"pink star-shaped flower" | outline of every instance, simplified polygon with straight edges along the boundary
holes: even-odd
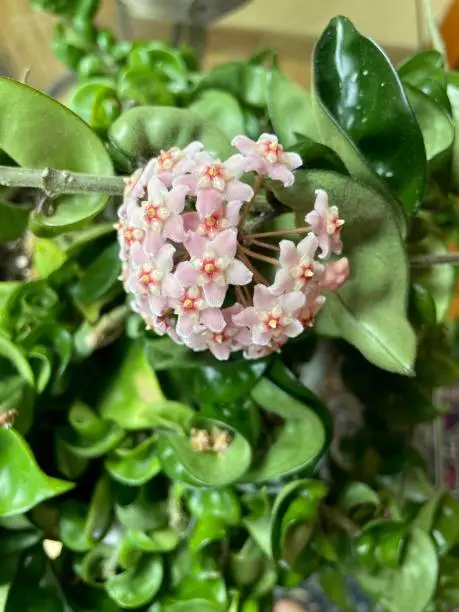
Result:
[[[232,316],[242,311],[243,307],[239,304],[234,304],[233,306],[222,310],[223,317],[225,321],[225,325],[221,331],[217,332],[213,332],[207,329],[192,336],[186,342],[187,346],[196,351],[210,350],[215,357],[220,360],[227,360],[231,352],[239,351],[250,342],[250,333],[248,329],[235,326],[232,321]]]
[[[345,257],[329,264],[325,267],[325,271],[323,277],[320,282],[321,287],[330,291],[337,291],[348,279],[350,272],[349,260]]]
[[[323,273],[323,265],[314,260],[319,241],[313,233],[310,233],[296,245],[291,241],[283,239],[280,243],[280,254],[279,259],[280,269],[277,271],[273,288],[273,292],[282,293],[293,291],[306,291],[317,283],[320,279]]]
[[[244,202],[249,201],[253,196],[253,188],[238,179],[245,173],[246,162],[242,155],[237,154],[222,162],[213,158],[206,152],[196,155],[197,169],[194,173],[177,178],[173,183],[188,185],[191,195],[196,195],[196,209],[200,217],[204,219],[212,215],[223,202],[237,201]]]
[[[245,264],[235,258],[237,246],[237,232],[233,229],[228,229],[218,234],[212,241],[200,236],[192,236],[185,245],[191,257],[191,261],[180,263],[180,276],[183,283],[187,285],[196,284],[203,288],[206,301],[212,307],[220,307],[223,303],[229,284],[236,285],[246,285],[252,281],[252,273]]]
[[[233,139],[232,143],[247,159],[246,171],[255,171],[259,174],[263,175],[267,175],[272,179],[281,181],[285,187],[291,186],[294,182],[294,177],[292,170],[302,165],[302,159],[297,153],[284,152],[284,148],[278,141],[276,136],[269,134],[262,134],[256,142],[245,136],[238,136]]]
[[[193,172],[196,167],[196,155],[202,151],[204,146],[196,140],[183,149],[176,147],[161,151],[158,157],[153,158],[146,166],[141,176],[141,180],[148,183],[153,176],[157,176],[167,187],[171,186],[174,179],[179,176]]]
[[[191,231],[201,236],[212,239],[219,233],[232,227],[237,227],[239,220],[239,212],[243,203],[239,201],[232,201],[227,204],[221,203],[212,214],[202,219],[197,213],[192,212],[188,212],[183,215],[185,231]]]
[[[320,295],[318,291],[308,296],[305,304],[299,313],[299,319],[303,327],[305,328],[309,327],[310,329],[314,325],[316,316],[325,304],[326,300],[325,296]]]
[[[309,224],[313,233],[317,236],[321,250],[321,259],[326,257],[331,253],[340,254],[342,250],[341,233],[341,229],[344,224],[344,220],[339,218],[339,212],[336,206],[329,207],[327,193],[319,188],[316,192],[316,198],[313,210],[305,216],[305,222]]]
[[[273,340],[285,337],[294,338],[303,331],[303,327],[296,316],[305,303],[305,297],[302,293],[297,291],[276,296],[272,289],[258,283],[254,290],[253,307],[247,307],[240,313],[234,316],[233,320],[236,325],[245,326],[252,330],[252,342],[257,345],[266,346]]]

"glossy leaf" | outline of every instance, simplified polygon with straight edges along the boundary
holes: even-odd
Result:
[[[378,494],[366,484],[362,482],[350,482],[342,492],[340,498],[340,505],[346,513],[347,512],[361,506],[373,506],[377,509],[380,505],[380,499]]]
[[[210,544],[215,542],[224,540],[226,535],[227,525],[221,518],[209,516],[198,519],[189,538],[189,545],[192,553],[197,553]]]
[[[84,404],[80,403],[75,403],[71,408],[69,414],[69,419],[71,426],[59,429],[59,436],[63,444],[72,452],[76,455],[85,458],[91,458],[103,456],[118,445],[125,435],[123,430],[116,422],[106,419],[101,418]]]
[[[169,422],[179,424],[187,419],[188,412],[187,407],[181,404],[170,405],[171,416],[168,416],[169,404],[164,397],[155,374],[148,363],[143,342],[139,339],[130,346],[118,372],[115,372],[108,384],[99,406],[99,412],[105,418],[115,421],[120,426],[129,431],[133,431],[152,428]]]
[[[130,530],[140,530],[146,532],[154,531],[168,526],[168,510],[167,501],[157,499],[157,486],[154,481],[150,481],[139,489],[129,488],[128,492],[123,492],[129,494],[126,500],[122,494],[115,505],[116,515],[121,524]]]
[[[250,446],[246,439],[238,432],[224,423],[211,419],[200,418],[193,419],[192,426],[210,431],[213,426],[229,429],[232,436],[232,440],[227,450],[220,453],[208,452],[197,452],[192,449],[190,437],[188,436],[165,432],[162,436],[164,441],[160,452],[165,453],[168,447],[172,449],[174,455],[185,471],[191,478],[202,485],[211,486],[224,486],[240,479],[250,466],[252,455]],[[167,463],[163,468],[168,472]]]
[[[444,265],[413,269],[412,274],[414,280],[428,290],[435,304],[436,318],[437,323],[441,323],[447,315],[449,310],[456,279],[454,266],[446,264]],[[443,240],[433,235],[416,245],[416,252],[420,254],[443,255],[449,252]]]
[[[156,69],[146,68],[127,68],[121,72],[119,79],[117,91],[120,98],[142,105],[154,104],[156,105],[173,106],[175,101],[173,94],[169,90],[167,80],[163,74]]]
[[[117,96],[115,83],[108,79],[91,79],[81,85],[78,85],[71,93],[67,100],[67,106],[74,112],[87,122],[93,129],[103,131],[108,129],[113,122],[121,114],[122,106]]]
[[[212,122],[219,127],[226,136],[231,139],[237,135],[244,133],[245,127],[245,121],[243,112],[236,98],[226,92],[215,90],[206,90],[187,108],[199,115],[204,119]]]
[[[317,187],[327,191],[330,203],[339,207],[340,214],[345,221],[342,234],[344,248],[343,253],[350,261],[351,276],[339,293],[327,295],[327,303],[317,322],[317,332],[330,336],[342,337],[360,350],[367,359],[381,368],[403,374],[411,373],[415,354],[415,337],[406,317],[406,305],[408,293],[408,268],[404,248],[397,225],[388,201],[371,189],[349,178],[327,171],[297,171],[295,186],[287,190],[274,184],[274,192],[281,201],[296,211],[299,219],[312,208]]]
[[[30,208],[4,201],[0,201],[0,217],[2,222],[0,230],[0,244],[19,239],[26,229],[30,212]]]
[[[175,549],[178,545],[180,541],[180,537],[178,532],[171,528],[164,528],[146,533],[138,530],[128,530],[126,537],[130,545],[134,548],[145,552],[156,553],[160,553],[169,552]]]
[[[419,203],[423,193],[426,179],[426,162],[422,134],[406,97],[402,84],[384,52],[371,40],[361,35],[347,19],[339,17],[332,20],[317,43],[314,52],[313,96],[316,103],[318,125],[324,144],[333,143],[333,147],[347,166],[350,174],[384,195],[388,187],[404,206],[406,212],[411,213]]]
[[[240,503],[237,494],[230,488],[224,489],[197,489],[191,492],[189,497],[188,504],[191,513],[197,518],[204,518],[210,516],[217,518],[231,525],[237,525],[240,519],[241,513]]]
[[[300,139],[305,136],[315,140],[318,134],[313,113],[311,96],[310,92],[302,88],[290,80],[278,70],[274,69],[269,80],[268,90],[268,113],[275,132],[282,144],[287,147],[292,145]]]
[[[297,152],[301,156],[302,162],[302,168],[326,170],[336,171],[341,174],[347,174],[347,170],[345,165],[333,149],[310,138],[302,137],[299,141],[289,147],[289,151]]]
[[[163,567],[161,558],[153,556],[144,555],[136,568],[130,569],[120,574],[110,577],[106,583],[106,589],[109,596],[122,607],[128,609],[137,608],[150,602],[159,589],[163,579]]]
[[[161,471],[161,465],[155,449],[155,438],[149,438],[132,449],[126,449],[120,448],[107,457],[105,464],[107,470],[114,479],[131,486],[139,486],[146,483]]]
[[[3,119],[0,131],[0,147],[21,166],[32,168],[43,168],[47,167],[107,176],[113,173],[111,161],[102,143],[85,123],[59,103],[26,85],[2,77],[0,81],[0,113]],[[93,195],[75,195],[63,196],[56,201],[56,209],[52,216],[46,216],[37,212],[32,212],[30,222],[31,230],[38,234],[60,233],[76,227],[97,215],[104,208],[108,197],[102,193]]]
[[[2,466],[0,481],[1,481],[0,506],[0,516],[4,517],[13,516],[27,511],[45,500],[59,495],[66,492],[72,488],[72,483],[52,478],[43,473],[37,464],[29,447],[19,434],[13,430],[0,429],[0,462]]]
[[[32,387],[35,387],[35,377],[30,365],[22,350],[7,337],[4,334],[0,333],[0,356],[8,360],[22,377],[26,383]]]
[[[428,96],[449,114],[451,114],[451,105],[446,91],[447,83],[447,76],[445,70],[444,58],[441,53],[433,49],[416,53],[403,62],[398,68],[398,73],[404,84],[408,84],[418,89]]]
[[[121,265],[119,257],[119,248],[116,242],[105,249],[90,265],[86,270],[81,279],[72,288],[72,296],[79,302],[85,305],[89,305],[101,299],[118,284],[118,280],[121,270]]]
[[[452,172],[452,188],[455,193],[459,193],[459,139],[458,135],[459,129],[459,72],[448,72],[447,79],[447,92],[452,108],[453,117],[455,128],[455,136],[453,149]]]
[[[295,473],[306,468],[313,468],[320,457],[324,448],[326,437],[323,424],[320,419],[312,409],[287,393],[267,379],[262,379],[252,391],[252,396],[259,405],[266,410],[282,417],[286,421],[279,429],[272,444],[259,460],[243,478],[244,482],[262,482]]]
[[[201,141],[207,150],[223,158],[231,154],[232,150],[228,139],[213,123],[206,121],[201,117],[191,111],[185,109],[158,107],[143,107],[132,109],[124,113],[111,127],[109,131],[109,138],[112,144],[122,153],[126,156],[133,159],[147,159],[155,155],[161,150],[176,146],[183,148],[195,140]]]
[[[66,254],[53,239],[36,238],[34,243],[33,258],[33,264],[34,268],[37,273],[39,278],[46,278],[61,267],[61,266],[67,259]]]

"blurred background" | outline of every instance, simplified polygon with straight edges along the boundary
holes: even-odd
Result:
[[[366,0],[255,0],[225,0],[227,12],[219,17],[215,13],[209,14],[210,22],[193,32],[194,40],[202,48],[204,68],[233,59],[243,59],[262,47],[274,47],[278,50],[283,69],[298,82],[308,86],[310,74],[310,51],[315,40],[331,18],[339,13],[348,16],[361,31],[377,40],[394,60],[399,60],[423,45],[427,38],[419,17],[423,0],[387,0],[377,3]],[[54,19],[48,15],[33,11],[28,0],[0,0],[0,70],[2,74],[21,79],[28,70],[28,83],[41,89],[47,89],[65,70],[50,50]],[[177,7],[184,4],[179,0],[104,0],[98,23],[115,29],[119,35],[131,38],[157,38],[171,40],[179,34],[170,17],[177,21],[184,19]],[[442,26],[452,64],[459,55],[459,37],[453,33],[459,23],[459,3],[451,0],[433,0],[434,13]],[[222,0],[213,0],[212,7],[216,7]]]

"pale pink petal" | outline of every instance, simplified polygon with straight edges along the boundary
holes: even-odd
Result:
[[[185,241],[185,247],[192,258],[193,257],[197,258],[201,257],[207,244],[207,239],[203,236],[196,235],[192,235]]]
[[[296,245],[292,241],[288,240],[281,240],[279,244],[280,250],[279,262],[282,266],[289,267],[294,266],[298,264],[299,258]]]
[[[259,319],[256,308],[252,307],[246,307],[242,311],[238,313],[233,315],[233,321],[235,325],[242,327],[244,326],[251,327],[259,323]]]
[[[323,278],[320,284],[322,287],[331,291],[336,291],[345,283],[349,276],[350,270],[349,265],[349,261],[346,257],[341,259],[326,266]]]
[[[291,314],[300,309],[304,305],[305,301],[305,297],[302,293],[298,291],[293,291],[295,292],[287,293],[280,297],[280,299],[283,311],[287,313],[287,314]]]
[[[150,296],[149,301],[151,312],[153,315],[158,316],[163,312],[167,304],[165,298],[154,296]]]
[[[291,169],[295,169],[301,167],[303,162],[302,163],[302,158],[297,153],[287,152],[285,153],[284,154],[284,160],[287,166]]]
[[[213,332],[221,332],[224,328],[226,326],[226,322],[223,316],[221,309],[217,308],[207,308],[200,312],[200,322]]]
[[[164,279],[162,284],[162,288],[163,294],[167,297],[176,299],[180,297],[183,289],[183,285],[174,274],[168,274]]]
[[[230,228],[218,234],[213,240],[208,243],[209,249],[215,251],[219,256],[231,258],[235,256],[237,245],[237,230]]]
[[[228,201],[235,200],[239,200],[245,202],[251,200],[254,194],[252,187],[240,181],[236,180],[231,180],[227,185],[225,194]]]
[[[226,277],[229,284],[236,285],[245,285],[250,283],[253,276],[252,272],[248,269],[246,265],[239,260],[235,259],[228,267],[226,273]]]
[[[183,222],[183,218],[179,215],[171,215],[164,224],[163,228],[163,232],[164,236],[178,243],[182,242],[186,239],[186,235]]]
[[[221,361],[224,361],[228,360],[230,353],[230,348],[228,343],[223,343],[211,342],[209,345],[209,349],[216,358]]]
[[[170,271],[173,265],[173,258],[176,248],[171,244],[168,243],[163,245],[156,255],[155,262],[156,267],[162,270]]]
[[[288,187],[294,184],[294,176],[292,172],[285,166],[281,164],[272,164],[269,168],[267,173],[270,178],[274,180],[278,180],[283,183],[284,187]]]
[[[233,338],[233,346],[235,350],[240,350],[251,343],[251,331],[247,328],[240,328],[237,333]]]
[[[266,286],[261,284],[257,284],[254,289],[254,296],[253,301],[254,305],[257,310],[269,310],[275,307],[278,301],[278,297],[269,290]]]
[[[230,174],[237,179],[245,173],[246,167],[246,161],[244,157],[240,154],[235,154],[226,160],[223,164]],[[233,199],[238,199],[237,197]]]
[[[183,314],[178,317],[177,325],[176,330],[179,335],[183,338],[189,337],[194,331],[197,324],[197,320],[195,314]]]
[[[155,157],[150,160],[145,167],[141,175],[141,180],[143,184],[148,184],[152,177],[155,173],[155,170],[157,162],[157,158]]]
[[[198,179],[197,175],[194,173],[192,174],[179,176],[173,180],[173,185],[180,185],[188,187],[189,191],[189,195],[196,195]]]
[[[242,153],[242,154],[247,155],[253,151],[256,146],[256,142],[247,137],[248,136],[241,135],[234,137],[230,144]]]
[[[321,216],[325,215],[328,209],[328,196],[327,192],[321,189],[317,189],[315,192],[316,197],[314,207],[316,211],[318,211]]]
[[[184,262],[180,262],[177,266],[175,273],[175,276],[179,283],[184,287],[190,287],[196,284],[197,278],[197,273],[195,269],[189,261]]]
[[[299,242],[297,246],[298,250],[301,254],[301,256],[311,259],[313,259],[319,244],[317,237],[311,232],[306,235],[306,237]]]
[[[156,176],[153,176],[150,180],[148,184],[148,200],[164,199],[167,194],[167,189],[163,182]]]
[[[259,345],[264,346],[268,345],[271,339],[271,335],[269,332],[263,331],[263,329],[259,327],[257,327],[253,330],[252,335],[252,339],[255,344]]]
[[[196,231],[198,227],[200,222],[199,215],[194,212],[184,212],[182,216],[184,226],[184,230],[187,232],[192,231]]]
[[[284,333],[290,338],[296,337],[302,333],[304,328],[303,327],[299,320],[295,319],[293,322],[283,328]]]
[[[189,191],[189,187],[185,185],[174,185],[169,193],[167,197],[167,204],[170,211],[174,213],[178,214],[182,212],[185,206],[185,199]]]
[[[237,226],[239,219],[239,213],[243,203],[242,201],[235,200],[229,202],[226,206],[226,217],[231,226]]]
[[[254,171],[261,175],[267,174],[270,165],[259,155],[254,154],[247,157],[246,168],[246,172]]]
[[[159,233],[157,233],[151,230],[147,230],[144,242],[144,248],[145,252],[149,255],[154,256],[164,244],[164,240]]]
[[[294,280],[288,270],[284,269],[281,269],[276,272],[274,283],[271,287],[272,292],[278,295],[288,292],[292,290],[294,285]]]
[[[203,289],[204,295],[207,302],[210,307],[219,307],[223,304],[226,294],[228,287],[226,284],[222,285],[212,282],[204,286]]]
[[[200,217],[203,218],[209,217],[211,215],[216,211],[223,200],[222,194],[218,191],[209,187],[208,189],[199,189],[197,193],[196,209]]]
[[[204,149],[204,145],[199,141],[193,141],[183,149],[183,153],[184,153],[186,157],[190,158],[191,157],[195,157],[197,153],[199,153]]]

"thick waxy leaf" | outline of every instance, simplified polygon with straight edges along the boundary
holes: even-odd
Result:
[[[0,516],[4,517],[11,516],[25,512],[47,499],[61,494],[72,488],[72,483],[52,478],[43,473],[37,464],[29,447],[19,434],[13,430],[0,429],[0,463],[1,467],[0,474]]]
[[[451,103],[454,123],[455,127],[455,137],[453,150],[452,173],[452,187],[455,193],[459,193],[459,139],[458,135],[459,131],[459,72],[449,72],[447,76],[448,83],[447,88],[448,97]]]
[[[221,65],[208,72],[198,83],[194,92],[194,96],[208,90],[222,90],[231,94],[243,104],[252,107],[263,109],[266,105],[266,95],[267,81],[269,74],[269,70],[260,65],[238,62],[234,62]]]
[[[119,284],[118,280],[121,270],[121,265],[119,257],[119,248],[116,242],[105,249],[91,264],[86,270],[81,279],[72,288],[72,294],[75,299],[82,304],[87,305],[102,299],[107,293],[112,291],[115,285]]]
[[[313,480],[300,480],[285,486],[277,497],[272,511],[271,532],[271,548],[274,558],[278,561],[282,561],[292,568],[298,559],[311,538],[317,517],[319,503],[326,496],[327,488],[322,482]]]
[[[141,531],[133,530],[129,530],[126,536],[129,543],[133,548],[146,552],[153,552],[157,553],[161,552],[169,552],[173,550],[178,546],[180,539],[179,534],[173,529],[169,528],[165,528],[146,533]]]
[[[106,468],[112,477],[122,483],[133,486],[139,486],[146,483],[161,471],[161,465],[155,449],[155,439],[151,438],[146,440],[132,449],[124,449],[121,447],[111,454],[106,460],[105,464]]]
[[[56,101],[26,85],[2,77],[0,81],[0,147],[21,166],[32,168],[53,168],[106,176],[113,174],[112,163],[102,143],[95,134],[82,120]],[[108,197],[102,193],[92,195],[73,195],[63,196],[55,202],[56,209],[51,217],[36,212],[32,212],[30,224],[32,231],[38,234],[53,233],[60,233],[76,227],[97,215],[104,208]]]
[[[338,293],[327,295],[327,303],[317,322],[317,329],[320,333],[345,339],[359,349],[367,359],[379,367],[401,374],[411,373],[415,354],[415,337],[406,317],[408,286],[408,268],[404,248],[391,207],[387,200],[376,192],[349,178],[328,172],[302,170],[296,173],[295,185],[288,189],[273,185],[276,196],[285,204],[296,211],[299,219],[312,208],[317,188],[327,191],[331,205],[338,205],[341,217],[345,220],[342,233],[344,249],[342,254],[349,258],[351,274],[349,279]]]
[[[275,68],[270,77],[267,94],[269,116],[275,132],[284,146],[290,146],[305,136],[316,140],[318,133],[312,109],[312,101],[310,92],[302,88],[290,80]]]
[[[197,140],[202,142],[207,150],[223,158],[231,154],[232,150],[229,140],[217,126],[191,111],[184,109],[160,107],[143,107],[132,109],[123,114],[111,127],[109,131],[109,138],[112,144],[127,157],[134,159],[147,159],[157,154],[160,150],[169,148],[174,146],[185,147],[193,141]]]
[[[272,444],[260,459],[242,479],[246,482],[260,482],[272,480],[281,476],[285,476],[315,466],[322,453],[326,439],[325,429],[320,419],[313,410],[304,403],[291,396],[269,380],[263,378],[252,391],[252,397],[261,407],[282,417],[286,421],[279,429]]]
[[[230,94],[222,91],[214,90],[206,90],[187,108],[205,119],[214,123],[227,137],[231,139],[237,135],[244,133],[245,129],[245,121],[244,114],[237,100]]]
[[[0,217],[1,221],[0,232],[0,244],[20,238],[27,226],[30,209],[16,204],[0,201]]]
[[[333,149],[310,138],[302,137],[299,141],[289,147],[289,151],[297,152],[301,157],[303,163],[301,167],[305,168],[336,171],[341,174],[348,174],[346,167],[342,161]]]
[[[168,510],[167,501],[157,499],[157,485],[154,481],[150,481],[139,489],[135,489],[131,487],[122,488],[119,498],[115,507],[116,515],[118,519],[124,526],[130,530],[140,530],[146,532],[155,531],[167,527],[168,523]]]
[[[70,427],[64,427],[59,430],[59,437],[68,449],[76,455],[85,458],[99,457],[105,454],[117,446],[121,441],[125,435],[123,429],[115,422],[108,419],[101,418],[87,406],[78,402],[71,407],[69,414]]]
[[[163,579],[163,564],[160,557],[148,555],[144,555],[137,567],[128,570],[120,574],[110,577],[107,581],[105,587],[108,594],[111,598],[123,608],[130,609],[138,608],[150,602],[159,589]]]
[[[448,313],[450,306],[452,294],[454,289],[456,276],[454,266],[446,264],[442,265],[413,269],[412,274],[413,280],[426,288],[434,301],[436,314],[436,322],[441,323]],[[416,252],[420,254],[443,255],[447,253],[448,249],[441,239],[431,234],[427,239],[416,245]]]
[[[104,417],[112,420],[128,431],[133,431],[152,428],[168,421],[167,412],[168,404],[164,397],[155,374],[148,363],[143,342],[139,340],[131,345],[118,372],[115,372],[99,405],[99,412]],[[186,407],[178,404],[177,411],[180,417],[185,416]],[[174,418],[169,419],[174,422]]]
[[[252,455],[251,447],[246,439],[236,430],[217,420],[200,417],[193,419],[191,426],[200,429],[204,429],[211,433],[212,428],[228,429],[232,439],[227,449],[220,453],[210,452],[198,452],[192,449],[190,436],[166,432],[162,434],[160,459],[172,449],[173,454],[185,473],[198,484],[209,486],[224,486],[240,479],[250,466]],[[165,472],[169,474],[171,478],[179,476],[170,472],[169,463],[163,463]]]
[[[398,73],[404,84],[408,84],[418,89],[428,96],[449,114],[451,114],[451,105],[446,91],[447,85],[447,77],[443,55],[435,50],[430,50],[417,53],[406,60],[398,67]]]
[[[423,92],[406,84],[405,89],[406,93],[422,132],[427,159],[432,167],[435,168],[447,159],[451,152],[455,135],[454,124],[449,114]]]
[[[35,386],[35,376],[27,359],[23,352],[15,343],[2,333],[0,333],[0,358],[4,358],[10,362],[27,384],[32,387]]]
[[[313,61],[314,68],[313,91],[317,121],[324,144],[331,145],[345,163],[351,175],[384,194],[387,186],[403,205],[407,213],[411,213],[419,203],[423,193],[426,179],[426,162],[422,135],[396,72],[384,52],[372,41],[361,35],[347,19],[339,17],[332,20],[316,45]]]
[[[189,542],[190,550],[194,553],[201,551],[207,546],[212,543],[224,540],[227,532],[227,525],[221,518],[208,516],[204,518],[198,519],[190,536]]]
[[[226,489],[197,489],[191,493],[188,502],[191,513],[198,518],[204,518],[208,516],[212,516],[222,519],[225,523],[236,525],[239,523],[241,512],[240,503],[236,494],[231,488]]]
[[[93,129],[103,131],[109,128],[112,123],[120,115],[122,108],[121,104],[117,97],[115,83],[109,79],[91,79],[86,82],[78,86],[73,90],[68,98],[66,103],[69,108],[87,122]]]
[[[67,256],[54,239],[36,238],[34,243],[33,260],[33,266],[38,275],[39,278],[46,278],[61,267],[61,265],[67,260]]]

